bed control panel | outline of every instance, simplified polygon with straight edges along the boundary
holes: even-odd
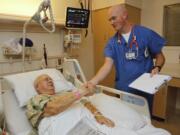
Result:
[[[144,106],[145,105],[145,101],[143,99],[129,95],[123,95],[121,98],[122,100],[127,102],[130,103],[135,104],[140,106]]]

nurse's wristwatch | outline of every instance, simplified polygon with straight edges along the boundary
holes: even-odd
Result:
[[[159,73],[160,72],[162,67],[160,66],[155,66],[157,65],[153,66],[153,69],[158,68]]]

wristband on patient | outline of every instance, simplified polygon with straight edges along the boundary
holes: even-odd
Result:
[[[74,92],[74,94],[78,101],[81,97],[81,94],[78,90]]]

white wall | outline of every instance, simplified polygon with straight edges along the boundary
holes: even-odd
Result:
[[[62,34],[60,33],[51,33],[53,34],[45,33],[27,33],[27,38],[31,39],[33,41],[36,52],[34,52],[34,58],[42,56],[43,46],[43,44],[45,44],[47,48],[48,54],[50,56],[55,56],[61,54],[63,52],[62,43]],[[22,32],[0,32],[0,45],[3,45],[3,43],[13,38],[21,38],[22,36]],[[1,50],[0,54],[1,54],[0,60],[3,60],[4,58]]]
[[[78,59],[84,72],[87,79],[87,80],[91,79],[94,75],[95,74],[94,67],[94,59],[93,44],[93,37],[91,29],[91,25],[88,31],[88,35],[87,37],[83,39],[83,43],[80,45],[79,52],[79,57]],[[82,36],[84,36],[83,34]]]
[[[46,44],[47,52],[48,56],[51,57],[55,56],[59,56],[63,55],[64,50],[63,49],[63,30],[59,33],[55,33],[51,34],[47,33],[27,33],[27,38],[29,38],[33,41],[34,45],[35,46],[33,46],[35,50],[32,57],[35,58],[43,57],[43,46],[44,42]],[[92,34],[90,29],[89,28],[89,33],[87,37],[88,38],[83,38],[83,40],[82,45],[81,43],[77,56],[78,54],[78,58],[81,65],[87,78],[89,79],[94,75],[93,56],[93,51]],[[1,48],[4,42],[12,38],[16,38],[22,37],[22,33],[20,32],[0,32],[0,48]],[[19,71],[18,69],[22,69],[22,65],[20,62],[18,67],[13,63],[9,65],[4,64],[0,64],[0,73],[6,73],[10,71],[12,72]],[[41,66],[41,62],[31,63],[24,65],[27,66],[25,67],[29,69],[32,67],[36,66],[40,67]],[[0,49],[0,62],[5,61],[11,61],[11,60],[4,56],[3,53],[2,49]],[[55,62],[54,63],[50,63],[51,65],[49,66],[52,66],[56,64]],[[21,60],[21,56],[20,59],[18,60]],[[82,37],[84,36],[83,34]],[[18,59],[13,59],[16,60]]]
[[[46,33],[28,33],[26,37],[32,40],[34,44],[33,47],[34,49],[32,58],[43,58],[43,44],[47,45],[46,46],[47,52],[48,57],[57,56],[58,56],[62,55],[63,51],[63,46],[62,33],[56,33],[52,34]],[[22,65],[20,62],[19,65],[13,64],[13,59],[14,60],[20,60],[21,62],[21,57],[17,59],[17,58],[10,57],[12,58],[12,60],[4,56],[3,53],[2,47],[4,42],[13,38],[18,38],[22,37],[22,33],[20,32],[0,32],[0,49],[1,47],[0,55],[0,62],[7,61],[12,61],[12,63],[10,65],[2,64],[1,62],[0,73],[6,73],[10,71],[14,72],[16,71],[20,71],[17,69],[22,69]],[[33,66],[39,67],[41,66],[41,62],[35,64],[40,64],[35,66],[34,63],[30,63],[27,65],[26,65],[28,69],[31,67],[35,67]]]
[[[8,19],[13,19],[27,20],[26,16],[27,17],[32,15],[37,9],[39,5],[39,3],[43,0],[30,0],[26,1],[22,0],[0,0],[1,5],[2,7],[0,10],[0,20],[1,22],[1,18]],[[62,33],[58,33],[50,35],[46,33],[28,33],[28,38],[32,38],[34,42],[36,49],[37,53],[34,53],[35,57],[39,57],[37,56],[42,55],[42,44],[45,43],[47,47],[48,53],[49,56],[60,55],[62,54],[63,50],[63,35]],[[83,40],[83,42],[80,48],[79,49],[79,59],[82,66],[87,77],[88,78],[92,77],[94,73],[93,58],[93,53],[92,36],[90,32],[87,38]],[[66,9],[67,6],[74,7],[80,7],[79,0],[51,0],[52,6],[54,13],[55,19],[57,20],[56,23],[61,24],[63,24],[60,22],[64,22],[65,19]],[[1,42],[2,43],[10,38],[15,37],[21,37],[23,33],[19,32],[0,32],[0,46],[2,45]],[[2,55],[2,51],[0,51],[0,61],[4,60],[5,57]],[[91,65],[87,66],[87,64],[87,59]],[[1,70],[3,66],[1,66],[0,69]],[[14,15],[12,16],[7,16],[9,15]],[[16,16],[20,16],[20,17],[16,17]]]
[[[109,7],[113,5],[124,3],[126,3],[133,6],[140,8],[141,8],[142,0],[92,0],[92,9],[95,10],[104,8]]]
[[[92,0],[92,9],[95,10],[103,8],[109,7],[113,5],[124,3],[125,3],[125,0]]]
[[[21,20],[25,20],[33,15],[38,9],[40,4],[43,0],[0,0],[1,5],[0,12],[0,18],[6,18],[11,20],[15,20],[17,19]],[[55,22],[58,24],[64,24],[66,16],[66,7],[80,7],[79,0],[51,0],[51,3],[54,16]]]
[[[142,5],[142,0],[125,0],[125,4],[126,3],[133,6],[137,7],[141,9]]]
[[[1,13],[6,14],[10,14],[24,16],[30,16],[37,10],[39,3],[40,5],[41,0],[0,0],[1,5],[0,12]]]
[[[176,3],[180,3],[180,0],[142,0],[142,9],[141,24],[149,27],[153,29],[157,32],[162,35],[163,31],[163,7],[166,5],[174,4]]]
[[[76,7],[80,8],[79,0],[51,0],[51,2],[53,10],[56,23],[57,23],[61,24],[65,22],[66,14],[66,7]]]

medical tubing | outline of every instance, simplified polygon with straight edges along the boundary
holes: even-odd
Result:
[[[52,29],[51,30],[46,27],[42,21],[42,19],[39,20],[40,24],[44,29],[50,33],[56,32],[55,31],[55,23],[52,10],[51,4],[50,2],[49,8],[48,6],[49,10],[49,11],[51,22],[51,27]]]
[[[26,35],[26,31],[27,25],[31,22],[33,18],[31,18],[31,19],[25,22],[23,26],[23,41],[22,54],[22,70],[24,73],[25,67],[25,43]]]
[[[23,43],[22,56],[22,70],[24,73],[25,68],[24,70],[25,66],[25,43],[26,33],[27,21],[24,25],[23,30]]]
[[[23,45],[22,49],[23,47],[22,54],[22,70],[24,73],[25,69],[25,46],[26,32],[27,25],[33,20],[36,15],[37,18],[37,14],[41,14],[39,12],[41,11],[38,10],[33,16],[32,18],[31,16],[31,19],[25,22],[23,28]],[[53,33],[55,30],[55,23],[52,11],[51,3],[49,3],[48,9],[49,7],[49,12],[51,20],[51,24],[52,30],[50,30],[44,26],[44,25],[41,18],[40,18],[39,22],[42,27],[47,31],[50,33]],[[42,2],[40,6],[42,6],[44,2]],[[39,15],[38,17],[40,17]]]

